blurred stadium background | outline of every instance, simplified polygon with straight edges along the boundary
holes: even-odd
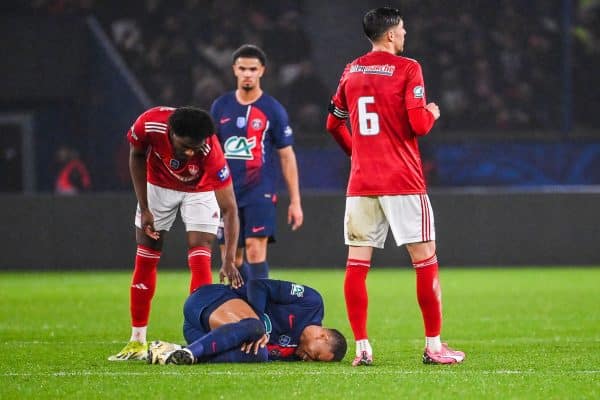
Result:
[[[192,105],[208,108],[215,97],[234,87],[230,55],[242,43],[256,43],[265,49],[270,59],[263,86],[287,107],[294,127],[306,218],[304,229],[292,235],[279,224],[280,244],[272,247],[273,266],[342,266],[346,256],[342,238],[343,195],[349,163],[324,129],[326,107],[345,64],[371,47],[361,32],[361,17],[367,9],[382,5],[377,1],[255,0],[133,0],[124,2],[92,0],[4,0],[0,5],[0,75],[0,233],[3,237],[1,269],[130,268],[135,250],[132,223],[135,204],[128,173],[125,133],[136,116],[151,105]],[[422,62],[429,100],[439,103],[443,118],[421,143],[437,224],[440,258],[445,265],[600,265],[597,248],[600,192],[600,62],[600,0],[523,0],[421,1],[386,2],[403,9],[408,33],[405,54]],[[91,189],[75,197],[55,194],[59,149],[66,147],[77,153],[90,172]],[[169,267],[186,265],[180,224],[172,233],[161,265]],[[374,261],[384,265],[409,265],[402,250],[392,250]]]

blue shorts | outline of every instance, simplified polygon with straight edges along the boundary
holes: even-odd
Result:
[[[252,204],[238,208],[238,214],[240,222],[240,231],[238,243],[238,248],[245,248],[245,239],[249,237],[268,237],[268,243],[275,242],[275,234],[276,210],[275,203],[270,202]],[[224,244],[223,227],[221,226],[217,234],[219,244]]]
[[[211,331],[209,323],[209,317],[219,306],[232,299],[240,299],[240,296],[228,286],[220,284],[212,284],[203,286],[194,291],[185,302],[183,310],[184,315],[183,334],[188,344],[189,344]]]

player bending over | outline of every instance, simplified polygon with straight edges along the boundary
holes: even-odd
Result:
[[[183,332],[188,345],[183,347],[160,341],[152,342],[149,351],[148,362],[156,364],[184,364],[230,362],[262,362],[270,360],[309,361],[340,361],[344,357],[347,348],[346,339],[338,330],[321,327],[324,314],[324,305],[321,295],[310,287],[290,282],[266,279],[251,280],[239,290],[220,284],[203,286],[192,293],[185,302]]]
[[[127,137],[130,143],[130,172],[138,203],[135,221],[137,249],[130,291],[130,311],[132,326],[130,342],[118,353],[108,358],[112,361],[136,360],[145,359],[147,352],[146,336],[151,303],[156,287],[157,268],[161,255],[164,239],[173,223],[179,209],[186,228],[186,240],[188,247],[188,262],[191,275],[189,291],[212,282],[211,261],[211,247],[217,233],[221,211],[226,228],[225,255],[220,273],[221,280],[227,277],[234,286],[241,286],[242,279],[234,263],[239,227],[236,202],[228,166],[216,136],[214,123],[206,111],[191,107],[155,107],[140,115],[128,132]]]

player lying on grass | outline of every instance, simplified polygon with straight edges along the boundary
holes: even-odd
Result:
[[[155,364],[183,364],[229,362],[264,362],[270,360],[309,361],[340,361],[345,355],[347,347],[346,339],[338,330],[321,327],[324,314],[324,305],[321,295],[312,288],[290,282],[266,279],[250,280],[243,288],[236,289],[220,284],[207,285],[199,288],[190,295],[185,303],[183,333],[188,345],[183,347],[162,341],[155,341],[149,346],[148,362]]]

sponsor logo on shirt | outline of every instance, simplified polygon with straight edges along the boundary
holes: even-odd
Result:
[[[254,130],[260,130],[263,126],[263,122],[261,119],[257,118],[256,118],[252,120],[251,125]]]
[[[217,174],[220,181],[222,182],[226,180],[229,176],[230,174],[229,169],[227,165],[225,165]]]
[[[231,120],[231,118],[225,117],[226,118],[221,118],[219,122],[221,123],[219,124],[224,124]]]
[[[303,297],[304,291],[304,286],[293,283],[292,282],[290,294],[293,296],[300,297],[300,298]]]
[[[284,130],[284,136],[287,137],[291,136],[293,133],[292,129],[288,124]]]
[[[249,138],[242,136],[231,136],[225,141],[224,146],[224,155],[226,159],[232,159],[251,160],[255,158],[252,153],[252,149],[256,147],[256,137]]]
[[[419,85],[419,86],[414,87],[413,92],[415,98],[423,98],[424,96],[424,87]]]
[[[236,125],[238,128],[242,128],[246,126],[246,118],[244,117],[237,117],[236,121]]]
[[[392,76],[394,72],[396,67],[393,65],[384,64],[386,65],[363,65],[355,64],[350,67],[349,73],[355,73],[372,74],[388,76]]]
[[[270,318],[267,314],[263,314],[262,316],[262,320],[265,326],[265,330],[267,335],[271,335],[270,334],[272,331],[272,324]]]

